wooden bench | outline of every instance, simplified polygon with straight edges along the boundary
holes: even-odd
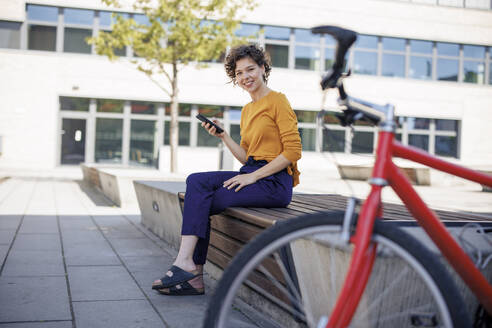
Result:
[[[360,180],[367,181],[371,176],[373,168],[373,165],[344,165],[340,164],[336,166],[342,179],[356,180]],[[404,167],[400,166],[400,168],[410,181],[412,184],[419,185],[431,185],[430,176],[430,169],[427,167]]]

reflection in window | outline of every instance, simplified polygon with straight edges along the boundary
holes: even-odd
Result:
[[[157,105],[156,104],[152,102],[132,101],[131,104],[131,113],[134,114],[156,114]]]
[[[337,42],[336,41],[331,35],[327,34],[326,36],[325,34],[325,45],[328,46],[336,46]]]
[[[452,157],[457,157],[457,138],[453,136],[436,136],[435,139],[435,153],[436,155]]]
[[[278,67],[287,68],[288,66],[288,51],[289,47],[288,46],[280,45],[266,44],[265,47],[266,52],[270,55],[271,61],[273,67]]]
[[[58,18],[58,7],[43,6],[27,4],[27,16],[29,20],[33,20],[51,22],[57,22]]]
[[[372,153],[373,151],[374,134],[373,132],[361,131],[354,131],[352,141],[352,153]]]
[[[343,130],[328,130],[324,129],[323,132],[323,151],[338,152],[344,152],[345,148],[345,131]]]
[[[378,42],[378,38],[377,36],[359,35],[357,38],[355,45],[356,48],[364,48],[377,49]]]
[[[87,112],[89,111],[89,107],[90,99],[88,98],[63,97],[60,97],[60,109],[64,111],[78,111]]]
[[[305,151],[313,151],[315,150],[316,138],[316,130],[313,128],[299,128],[299,133],[301,138],[302,150]]]
[[[240,125],[236,124],[231,124],[230,127],[230,135],[233,140],[238,144],[240,144],[241,137],[240,134]]]
[[[101,11],[99,14],[99,26],[101,27],[108,28],[112,27],[110,26],[115,23],[117,19],[117,16],[121,16],[126,19],[130,16],[129,15],[125,13],[115,13],[116,16],[113,19],[113,12]]]
[[[29,25],[28,30],[28,50],[35,50],[56,51],[56,27],[35,25]]]
[[[428,57],[410,56],[410,64],[409,77],[417,79],[432,79],[432,57]]]
[[[121,163],[122,159],[122,137],[123,119],[118,119],[96,118],[96,129],[95,152],[95,161],[98,162],[117,163]]]
[[[209,105],[197,105],[198,107],[198,112],[203,115],[209,117],[218,118],[222,118],[223,116],[223,107],[219,106]]]
[[[149,26],[150,24],[150,22],[147,16],[142,14],[134,14],[133,20],[134,18],[135,22],[141,25],[144,25]]]
[[[430,125],[430,119],[425,118],[407,117],[407,128],[410,130],[416,130],[429,129]]]
[[[335,50],[334,48],[325,48],[325,55],[324,53],[325,61],[325,70],[327,70],[331,68],[334,62]]]
[[[64,11],[64,22],[68,24],[91,25],[93,24],[94,14],[95,13],[91,10],[79,9],[65,8]]]
[[[198,129],[197,138],[197,146],[210,147],[217,147],[220,141],[220,139],[216,137],[209,134],[201,125],[201,123],[196,123],[198,124],[197,131]]]
[[[443,59],[439,58],[437,61],[437,80],[452,81],[458,81],[458,60],[448,59]]]
[[[156,121],[152,120],[132,120],[131,123],[130,148],[130,155],[129,162],[134,165],[149,166],[154,166],[157,158],[157,152],[154,148],[154,140],[157,132],[156,125]]]
[[[400,51],[405,51],[405,46],[406,42],[405,39],[396,38],[384,37],[382,39],[383,50]]]
[[[0,48],[5,48],[20,49],[20,31],[21,23],[15,22],[0,21]]]
[[[181,116],[190,116],[191,114],[191,104],[185,104],[180,103],[179,106],[178,111],[178,115]],[[170,116],[171,115],[171,111],[170,104],[169,104],[165,106],[165,114],[166,116]]]
[[[486,54],[485,47],[481,46],[465,45],[463,47],[463,51],[464,57],[470,58],[483,59],[485,58],[485,52]]]
[[[295,69],[301,69],[318,70],[320,61],[320,49],[313,47],[295,46]]]
[[[426,135],[409,134],[408,137],[408,144],[415,147],[428,151],[429,141],[429,137],[430,136]]]
[[[354,72],[360,74],[373,75],[377,75],[377,53],[373,52],[355,51],[354,54]]]
[[[315,43],[319,43],[321,38],[319,34],[313,34],[310,30],[306,29],[295,29],[295,40],[296,42]]]
[[[239,27],[236,31],[235,34],[240,37],[254,37],[258,34],[260,27],[259,29],[259,25],[251,24],[241,23]]]
[[[441,131],[457,131],[458,121],[454,120],[438,119],[436,121],[436,130]]]
[[[178,145],[189,146],[190,144],[190,122],[178,122]],[[164,130],[164,145],[169,145],[170,143],[170,121],[165,121]]]
[[[438,55],[453,56],[459,56],[459,45],[457,44],[445,43],[439,42],[435,45],[437,46],[437,51]]]
[[[427,54],[432,55],[433,43],[430,41],[410,40],[410,51],[413,53]]]
[[[229,109],[229,119],[232,121],[240,121],[241,117],[241,108],[235,107]]]
[[[401,77],[405,77],[405,55],[387,54],[383,54],[382,63],[382,76]]]
[[[97,99],[97,112],[104,112],[119,113],[123,113],[124,104],[124,100],[103,99]]]
[[[313,111],[299,110],[294,110],[295,113],[297,117],[298,122],[303,122],[312,123],[316,122],[316,120],[317,112]]]
[[[290,38],[290,28],[284,27],[269,26],[265,26],[264,29],[265,38],[267,39],[282,40],[289,40]]]
[[[65,28],[64,37],[64,52],[76,53],[80,53],[91,54],[91,46],[85,40],[86,38],[91,37],[93,31],[85,29],[69,28]]]
[[[485,62],[467,61],[466,60],[463,62],[464,72],[464,79],[463,77],[464,82],[482,84],[486,83],[485,82]]]

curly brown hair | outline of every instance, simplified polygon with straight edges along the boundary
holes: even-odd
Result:
[[[235,85],[237,84],[235,73],[236,65],[237,61],[242,59],[248,57],[255,61],[258,66],[264,66],[265,70],[263,77],[264,82],[267,83],[268,78],[271,70],[271,63],[269,55],[262,48],[255,44],[248,44],[246,45],[240,45],[232,48],[226,57],[224,63],[226,72],[232,83]]]

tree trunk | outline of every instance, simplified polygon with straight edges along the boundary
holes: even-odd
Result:
[[[173,65],[172,85],[171,104],[170,103],[171,108],[170,135],[170,173],[177,173],[177,161],[178,139],[179,134],[178,117],[178,108],[179,104],[178,95],[179,92],[177,82],[177,73],[178,75],[177,67],[177,63],[173,62],[172,67]]]

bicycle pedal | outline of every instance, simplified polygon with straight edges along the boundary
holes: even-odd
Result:
[[[412,314],[410,317],[412,327],[436,327],[438,326],[438,322],[435,314]]]

